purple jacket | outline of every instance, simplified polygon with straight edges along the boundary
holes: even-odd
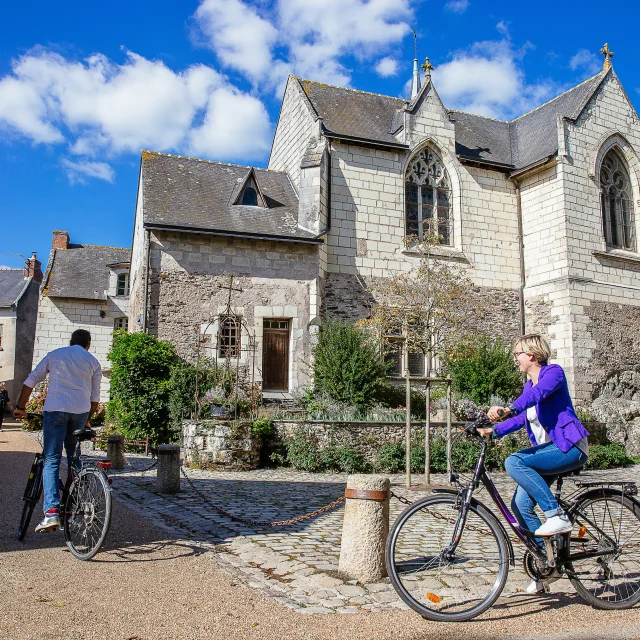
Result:
[[[539,422],[547,432],[552,442],[564,453],[568,452],[580,439],[589,435],[587,431],[577,418],[572,404],[564,371],[558,364],[542,366],[540,372],[538,382],[534,387],[531,380],[527,380],[522,395],[513,402],[517,414],[496,425],[495,432],[497,437],[502,437],[525,426],[527,433],[532,444],[537,445],[536,441],[526,416],[526,409],[535,405]]]

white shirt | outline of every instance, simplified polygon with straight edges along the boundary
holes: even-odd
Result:
[[[43,411],[60,411],[77,414],[89,412],[91,402],[99,402],[100,397],[101,367],[97,359],[80,345],[75,345],[57,349],[46,355],[23,383],[32,389],[49,374],[49,385]]]
[[[527,408],[526,414],[529,425],[534,435],[537,444],[540,445],[551,441],[549,435],[539,421],[537,416],[537,412],[535,406]],[[587,438],[584,437],[575,444],[586,455],[588,455],[588,445]]]

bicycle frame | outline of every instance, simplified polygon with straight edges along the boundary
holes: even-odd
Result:
[[[476,433],[470,432],[481,442],[481,452],[475,467],[472,479],[464,489],[456,491],[462,500],[460,512],[454,529],[451,545],[443,552],[445,556],[453,554],[458,544],[465,526],[468,510],[474,500],[473,493],[482,483],[514,534],[525,546],[529,552],[542,562],[544,566],[550,567],[561,566],[572,561],[607,555],[617,551],[617,545],[597,524],[592,521],[583,513],[579,512],[580,518],[586,522],[595,530],[609,540],[611,548],[592,551],[585,551],[561,556],[554,551],[550,537],[543,537],[545,545],[544,550],[539,547],[532,532],[522,528],[515,517],[506,505],[485,466],[487,443],[484,438]],[[571,505],[564,500],[559,499],[559,503],[565,510],[571,519],[575,517],[579,500],[591,492],[587,490],[579,494]],[[453,490],[434,490],[434,492],[453,493]],[[561,539],[565,542],[571,534],[562,534]],[[513,557],[512,549],[510,548],[511,556]],[[600,491],[596,490],[594,495]],[[563,548],[567,547],[562,543]]]

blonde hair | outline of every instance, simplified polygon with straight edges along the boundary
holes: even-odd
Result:
[[[515,343],[516,351],[519,344],[520,346],[520,350],[530,355],[533,355],[539,364],[547,364],[551,354],[551,351],[548,342],[539,334],[527,334],[518,338]]]

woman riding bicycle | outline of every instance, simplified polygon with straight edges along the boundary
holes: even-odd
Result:
[[[534,446],[522,450],[508,457],[505,463],[506,470],[518,485],[512,501],[512,508],[520,525],[539,536],[548,536],[570,532],[573,526],[560,507],[550,489],[558,474],[573,470],[584,465],[588,457],[587,431],[577,418],[572,404],[564,371],[559,365],[549,365],[550,349],[544,338],[537,334],[529,334],[519,338],[515,344],[514,357],[521,371],[528,376],[522,395],[506,407],[491,407],[487,415],[494,423],[499,417],[512,416],[492,428],[478,429],[480,435],[500,438],[525,426],[530,440]],[[547,517],[543,525],[534,511],[537,504]]]

